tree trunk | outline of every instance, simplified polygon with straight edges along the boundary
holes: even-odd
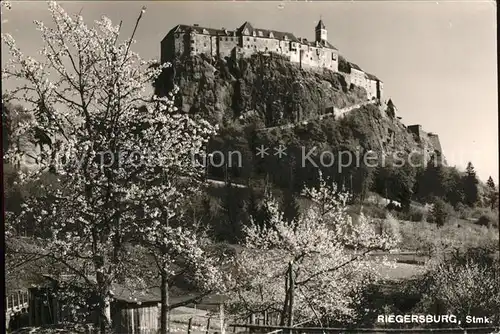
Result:
[[[168,289],[169,288],[168,283],[168,279],[166,271],[161,271],[161,298],[160,321],[160,334],[169,334],[169,325],[168,321],[169,309],[168,311],[169,306]]]
[[[294,286],[293,267],[293,263],[294,262],[290,261],[289,266],[289,291],[290,291],[289,295],[288,316],[288,326],[291,327],[293,326],[293,313],[294,293]]]
[[[288,307],[289,288],[288,282],[289,278],[288,272],[287,270],[285,277],[285,299],[282,311],[281,313],[280,326],[284,326]]]
[[[109,295],[109,287],[104,280],[103,273],[97,273],[97,280],[99,287],[102,287],[97,297],[98,299],[97,319],[100,333],[105,334],[111,323],[109,312],[109,303],[107,298]]]

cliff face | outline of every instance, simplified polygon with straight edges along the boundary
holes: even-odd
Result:
[[[433,134],[429,135],[425,133],[418,137],[396,118],[388,117],[385,111],[385,106],[379,107],[372,105],[366,105],[351,111],[340,122],[352,132],[349,138],[355,138],[356,143],[349,143],[354,146],[358,145],[367,150],[383,151],[389,155],[393,155],[398,152],[404,155],[411,152],[417,152],[423,155],[428,160],[437,153],[445,162],[438,135]]]
[[[200,114],[213,123],[222,124],[226,121],[250,118],[252,122],[258,122],[257,127],[270,127],[279,128],[295,122],[300,127],[318,126],[322,121],[317,121],[306,126],[300,125],[303,121],[316,119],[335,110],[352,106],[360,105],[367,102],[366,92],[362,87],[348,87],[342,74],[326,70],[316,71],[301,68],[275,55],[268,56],[259,55],[235,61],[229,58],[225,60],[202,56],[176,60],[170,72],[165,74],[157,84],[157,94],[161,94],[171,88],[174,82],[179,88],[176,103],[182,110],[196,114]],[[346,135],[357,140],[366,149],[383,150],[389,153],[397,150],[407,152],[414,150],[424,151],[432,154],[436,150],[442,151],[437,136],[415,136],[396,118],[388,116],[385,106],[377,106],[373,104],[349,111],[344,118],[349,119],[347,126],[351,133]]]
[[[167,89],[173,80],[180,88],[177,104],[185,111],[196,113],[200,112],[211,121],[219,123],[225,118],[230,119],[250,113],[259,115],[267,127],[315,117],[332,107],[341,108],[359,103],[366,100],[366,92],[360,88],[349,89],[342,75],[329,71],[316,72],[303,69],[275,55],[270,56],[256,55],[251,58],[241,59],[237,61],[216,59],[199,56],[175,61],[175,71],[166,75],[157,92]]]

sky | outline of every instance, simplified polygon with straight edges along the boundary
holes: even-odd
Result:
[[[498,101],[497,68],[496,7],[495,1],[295,1],[291,2],[255,1],[122,1],[73,1],[60,3],[67,11],[73,13],[80,12],[89,24],[104,15],[118,24],[123,19],[123,35],[129,37],[142,6],[147,8],[137,32],[134,48],[142,57],[159,59],[160,42],[170,29],[178,24],[197,24],[207,27],[233,29],[248,21],[255,27],[291,32],[298,37],[314,40],[314,28],[321,17],[326,26],[329,42],[336,46],[345,58],[378,77],[384,82],[384,96],[393,99],[404,125],[421,124],[426,132],[438,133],[447,162],[463,170],[470,160],[483,182],[491,175],[498,185]],[[12,10],[3,10],[1,27],[3,32],[11,33],[24,53],[35,57],[41,46],[41,40],[32,20],[51,21],[45,1],[12,1]],[[2,66],[8,56],[2,47]]]

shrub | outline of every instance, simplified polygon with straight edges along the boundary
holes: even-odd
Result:
[[[492,213],[493,214],[485,214],[481,215],[477,221],[474,223],[481,226],[493,227],[492,226],[498,227],[498,216],[496,216]]]
[[[383,219],[386,218],[386,210],[382,207],[369,203],[370,204],[366,204],[362,205],[362,210],[363,214],[368,217],[375,218]],[[358,203],[349,207],[349,208],[346,213],[352,213],[359,214],[361,207]]]
[[[402,220],[416,222],[421,222],[426,221],[427,217],[427,212],[424,208],[412,206],[411,205],[408,211],[396,212],[396,217]]]
[[[460,202],[455,205],[455,210],[459,218],[463,219],[467,219],[469,215],[471,209],[464,204]]]
[[[500,319],[495,319],[494,310],[500,309],[500,291],[496,288],[497,284],[496,279],[500,273],[499,268],[490,258],[488,250],[479,251],[475,250],[466,252],[432,266],[430,271],[422,281],[426,282],[422,299],[416,311],[432,314],[452,313],[462,320],[466,315],[477,316],[486,316],[495,321]]]
[[[494,211],[489,208],[485,208],[481,210],[481,214],[477,220],[476,224],[483,226],[487,226],[489,227],[493,226],[498,228],[499,226],[499,215],[498,211]]]
[[[433,223],[439,226],[443,226],[448,220],[450,216],[454,211],[452,207],[441,199],[440,198],[436,198],[433,202],[433,206],[431,210],[428,218],[429,222]]]
[[[393,216],[389,213],[387,213],[386,218],[381,220],[380,224],[381,234],[384,235],[384,234],[391,237],[392,239],[396,240],[397,244],[399,244],[400,243],[402,239],[400,231],[400,225],[398,220]]]

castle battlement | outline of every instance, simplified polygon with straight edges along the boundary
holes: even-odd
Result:
[[[301,67],[321,69],[327,69],[338,73],[339,61],[339,51],[327,39],[327,29],[321,19],[315,28],[315,41],[309,41],[304,38],[298,38],[292,33],[259,28],[255,28],[247,21],[236,30],[218,29],[203,27],[196,25],[178,25],[170,30],[161,43],[161,62],[172,61],[176,58],[204,54],[220,58],[231,57],[248,57],[258,53],[275,53],[283,56],[291,62],[296,63]],[[382,81],[370,74],[365,72],[357,65],[350,63],[351,73],[347,75],[350,83],[365,88],[369,100],[375,99],[382,100],[382,92],[383,88]]]

